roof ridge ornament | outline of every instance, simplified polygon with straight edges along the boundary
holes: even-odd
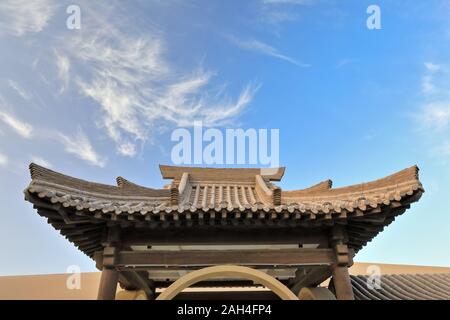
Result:
[[[236,182],[240,181],[245,182],[254,182],[255,176],[259,175],[271,181],[280,181],[285,173],[285,167],[273,168],[229,168],[207,167],[172,166],[168,165],[159,165],[163,179],[172,179],[177,181],[181,180],[183,174],[188,173],[192,181],[231,181]]]

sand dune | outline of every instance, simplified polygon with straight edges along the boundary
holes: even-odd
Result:
[[[81,289],[67,289],[66,283],[70,274],[33,275],[21,276],[4,276],[0,277],[0,300],[11,299],[48,300],[59,299],[67,300],[78,299],[96,299],[99,280],[100,280],[100,272],[93,272],[89,273],[81,273]],[[450,273],[450,267],[436,267],[426,266],[404,265],[365,263],[355,263],[350,269],[350,273],[355,275],[360,274],[366,274],[367,268],[371,265],[378,265],[382,274],[409,274]]]

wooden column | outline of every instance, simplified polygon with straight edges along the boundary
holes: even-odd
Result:
[[[114,300],[116,295],[119,273],[116,268],[117,254],[120,247],[120,228],[116,226],[108,228],[104,238],[106,238],[103,242],[104,248],[103,252],[99,252],[96,256],[97,263],[97,267],[102,270],[97,299],[100,300]]]
[[[336,296],[337,300],[354,300],[354,296],[352,288],[349,274],[348,267],[352,265],[353,261],[352,260],[353,252],[351,252],[345,243],[347,238],[345,228],[342,226],[334,226],[331,233],[330,242],[334,250],[335,254],[335,261],[332,266],[332,278]]]
[[[116,295],[117,286],[118,280],[118,271],[112,268],[108,268],[104,267],[102,271],[101,278],[99,286],[98,296],[97,299],[100,300],[114,300]]]
[[[333,282],[337,300],[354,300],[354,296],[353,293],[350,279],[347,266],[337,266],[333,268],[332,272],[333,278]]]

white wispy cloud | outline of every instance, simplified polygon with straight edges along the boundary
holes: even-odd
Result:
[[[354,62],[353,61],[352,59],[342,59],[337,62],[336,67],[338,69],[350,64]]]
[[[424,128],[429,129],[435,131],[442,131],[448,128],[450,123],[450,101],[438,101],[436,102],[432,102],[424,105],[420,111],[417,115],[416,118],[421,124]]]
[[[31,98],[31,96],[27,93],[25,89],[24,89],[16,82],[10,79],[9,78],[8,82],[11,88],[25,100],[30,100]]]
[[[136,146],[132,143],[124,143],[120,145],[118,145],[117,149],[118,153],[124,156],[127,156],[132,157],[136,155]]]
[[[446,156],[450,156],[450,140],[446,140],[448,141],[445,141],[439,145],[433,148],[432,152],[433,154],[434,155],[438,157]]]
[[[273,57],[278,59],[283,60],[300,67],[310,67],[309,64],[302,63],[295,59],[282,53],[275,48],[265,43],[255,39],[245,40],[239,39],[230,35],[228,38],[232,43],[241,48],[247,50],[256,52],[265,55]]]
[[[450,131],[450,91],[449,87],[450,81],[450,71],[447,64],[438,64],[430,62],[424,63],[425,70],[422,79],[422,87],[423,101],[421,107],[412,115],[417,123],[421,133],[426,135],[431,144],[429,151],[430,156],[439,160],[446,164],[447,158],[450,154],[450,141],[448,138]]]
[[[23,137],[26,138],[31,138],[33,127],[29,124],[19,119],[13,115],[4,111],[0,111],[0,121],[1,121],[8,126],[18,134]]]
[[[238,98],[234,103],[230,102],[225,102],[223,106],[219,106],[215,109],[206,109],[202,111],[203,124],[207,126],[212,126],[216,124],[224,124],[224,119],[228,119],[236,116],[241,113],[246,106],[252,101],[255,92],[260,88],[260,84],[249,84],[243,90]]]
[[[436,91],[436,88],[433,81],[433,77],[431,75],[427,74],[422,77],[422,92],[428,94],[432,93]]]
[[[147,28],[142,32],[135,28],[133,22],[117,9],[117,3],[110,4],[87,2],[83,5],[82,29],[71,33],[70,42],[65,37],[56,35],[48,45],[48,58],[54,65],[59,82],[59,94],[65,93],[70,84],[77,87],[82,95],[94,101],[101,109],[101,118],[93,119],[100,129],[105,131],[116,144],[116,153],[125,156],[135,156],[142,145],[164,129],[176,126],[190,126],[198,119],[206,126],[223,125],[232,121],[249,105],[259,87],[258,83],[251,83],[244,85],[241,91],[231,96],[226,92],[226,88],[217,83],[217,72],[206,70],[201,66],[187,70],[174,65],[168,58],[168,43],[166,35],[153,27]],[[44,30],[59,5],[53,0],[31,1],[20,0],[16,1],[6,0],[0,3],[0,32],[20,36]],[[73,154],[92,164],[99,166],[105,166],[105,159],[98,154],[85,134],[80,130],[75,136],[62,132],[56,136],[64,144],[66,152]],[[11,114],[0,109],[0,121],[12,128],[23,137],[30,137],[34,127]],[[31,96],[14,81],[10,81],[10,87],[24,98]],[[33,65],[36,69],[38,57]]]
[[[5,155],[1,153],[0,154],[0,166],[3,166],[4,167],[8,165],[9,161],[8,157]]]
[[[435,85],[435,80],[436,74],[443,70],[442,66],[441,65],[430,62],[425,62],[424,64],[426,72],[425,73],[422,77],[422,92],[426,94],[430,94],[434,93],[438,90],[437,89]]]
[[[82,94],[97,102],[102,109],[102,117],[98,123],[116,143],[118,155],[132,156],[136,154],[137,144],[151,139],[152,134],[167,126],[191,126],[196,119],[202,121],[206,127],[225,123],[235,117],[251,102],[258,85],[246,85],[237,98],[231,100],[227,94],[212,85],[215,73],[200,68],[190,71],[180,71],[170,63],[166,57],[166,41],[162,34],[155,30],[146,30],[146,34],[135,34],[121,31],[125,26],[121,29],[96,15],[94,19],[84,19],[83,26],[64,53],[81,68],[74,70],[72,75]]]
[[[55,51],[56,63],[55,61],[58,72],[58,76],[59,78],[62,83],[60,87],[60,94],[64,92],[68,86],[70,78],[69,75],[71,65],[68,57],[60,54],[58,51]]]
[[[299,17],[299,13],[297,9],[304,6],[313,4],[315,0],[259,0],[260,19],[262,22],[270,24],[271,28],[270,31],[273,32],[278,33],[281,24],[287,22],[297,20]]]
[[[17,36],[22,36],[28,33],[34,33],[42,31],[47,26],[49,21],[54,14],[57,8],[57,3],[53,0],[2,0],[0,3],[0,32]]]
[[[435,72],[441,70],[442,66],[438,64],[436,64],[429,62],[425,62],[424,64],[427,70],[433,72]]]
[[[76,134],[71,136],[66,135],[62,133],[58,133],[60,139],[64,146],[65,151],[70,154],[72,154],[81,159],[89,163],[89,164],[101,167],[104,167],[106,163],[106,159],[100,156],[93,147],[91,143],[85,133],[79,128]]]
[[[450,78],[450,73],[448,69],[445,65],[428,62],[424,62],[425,71],[422,77],[422,93],[426,99],[420,109],[415,115],[416,120],[419,122],[422,128],[431,131],[441,132],[449,128],[450,122],[450,90],[448,86]]]
[[[285,11],[277,9],[278,10],[268,9],[264,9],[262,13],[261,18],[262,21],[271,25],[271,27],[275,27],[275,30],[271,29],[272,33],[274,31],[278,31],[279,27],[280,24],[298,19],[298,15],[296,13],[292,12]],[[279,32],[275,32],[276,34]]]
[[[39,165],[43,166],[47,168],[52,168],[52,164],[43,158],[39,156],[32,155],[31,158],[31,162],[32,162]]]

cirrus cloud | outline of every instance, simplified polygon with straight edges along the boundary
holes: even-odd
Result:
[[[90,141],[87,136],[82,130],[81,128],[78,128],[76,135],[66,135],[62,133],[58,133],[61,142],[63,143],[65,151],[70,154],[72,154],[81,159],[87,162],[92,165],[100,167],[104,167],[106,163],[106,159],[100,156],[97,152],[93,147]]]
[[[97,103],[102,111],[101,119],[97,122],[101,128],[105,129],[108,135],[116,144],[116,150],[119,155],[132,156],[136,154],[137,144],[150,140],[153,134],[160,132],[161,128],[173,126],[190,126],[196,120],[202,121],[205,126],[214,126],[228,123],[242,111],[252,100],[259,85],[251,83],[246,85],[235,99],[231,98],[219,87],[213,85],[215,73],[200,67],[193,70],[181,70],[173,65],[167,58],[167,40],[156,30],[147,30],[145,34],[132,34],[123,31],[124,27],[113,25],[96,16],[85,20],[84,27],[70,44],[65,53],[78,66],[77,73],[73,75],[80,92]]]
[[[25,138],[31,138],[33,127],[29,124],[21,120],[15,116],[11,114],[4,111],[0,111],[0,121],[1,121],[8,126],[14,131],[21,136]]]
[[[228,37],[231,42],[237,46],[245,50],[253,51],[258,53],[276,58],[282,60],[286,61],[299,67],[310,67],[309,64],[302,63],[295,59],[280,52],[275,48],[265,43],[255,39],[246,40],[242,40],[235,37]]]
[[[0,154],[0,166],[4,166],[3,167],[8,165],[9,161],[7,156],[1,153]]]
[[[3,33],[18,36],[23,36],[28,33],[36,33],[41,31],[48,25],[49,21],[54,14],[58,6],[56,2],[52,0],[2,0],[0,3],[0,33]]]

